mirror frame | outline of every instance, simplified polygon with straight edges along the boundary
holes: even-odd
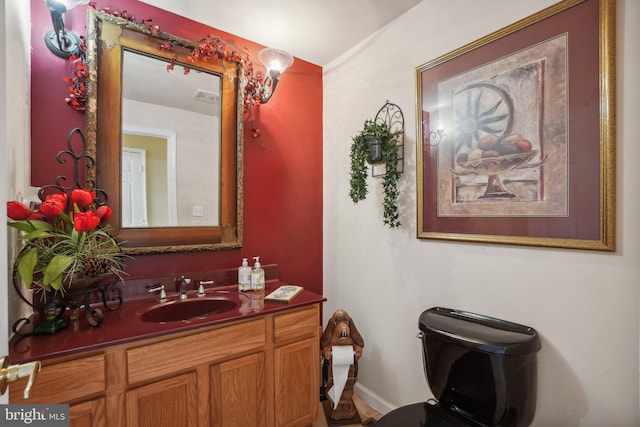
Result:
[[[195,46],[195,42],[164,33],[150,34],[149,29],[138,23],[89,9],[87,16],[87,46],[86,57],[89,68],[86,109],[87,152],[95,159],[96,167],[85,169],[86,179],[109,196],[108,203],[115,213],[108,222],[112,232],[122,244],[124,252],[130,254],[140,254],[218,250],[242,247],[243,143],[243,108],[244,94],[242,85],[238,76],[244,75],[241,63],[220,59],[207,62],[191,63],[187,57]],[[122,61],[124,49],[169,61],[175,55],[177,64],[184,64],[194,71],[199,70],[219,75],[221,79],[221,125],[220,226],[204,227],[170,227],[122,228],[121,223],[121,156],[122,106],[121,97]],[[158,47],[166,40],[170,40],[174,48],[168,51]]]

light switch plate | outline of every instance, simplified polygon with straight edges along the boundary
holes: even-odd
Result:
[[[192,216],[195,217],[203,217],[204,215],[204,210],[203,206],[193,206],[192,209]]]

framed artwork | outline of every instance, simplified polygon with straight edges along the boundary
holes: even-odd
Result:
[[[417,188],[418,238],[613,251],[615,245],[615,0],[566,0],[427,63],[417,68]]]

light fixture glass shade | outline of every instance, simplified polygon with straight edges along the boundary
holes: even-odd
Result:
[[[81,40],[78,35],[71,31],[65,30],[64,23],[64,15],[68,10],[80,5],[89,3],[89,0],[44,0],[46,5],[50,10],[53,26],[53,30],[48,31],[45,35],[45,42],[50,51],[57,56],[65,59],[77,52],[81,44]]]
[[[55,6],[56,4],[64,6],[66,10],[69,10],[77,6],[85,4],[88,4],[90,0],[45,0],[45,5],[46,3],[48,7]]]
[[[279,75],[292,65],[294,60],[290,54],[282,50],[271,48],[265,48],[258,52],[258,59],[266,66],[269,76],[273,70]]]

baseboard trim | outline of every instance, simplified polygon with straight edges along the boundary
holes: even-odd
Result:
[[[358,382],[354,386],[355,391],[358,396],[369,405],[380,413],[385,414],[397,408],[397,406],[393,405],[379,396],[375,393],[369,389]]]

